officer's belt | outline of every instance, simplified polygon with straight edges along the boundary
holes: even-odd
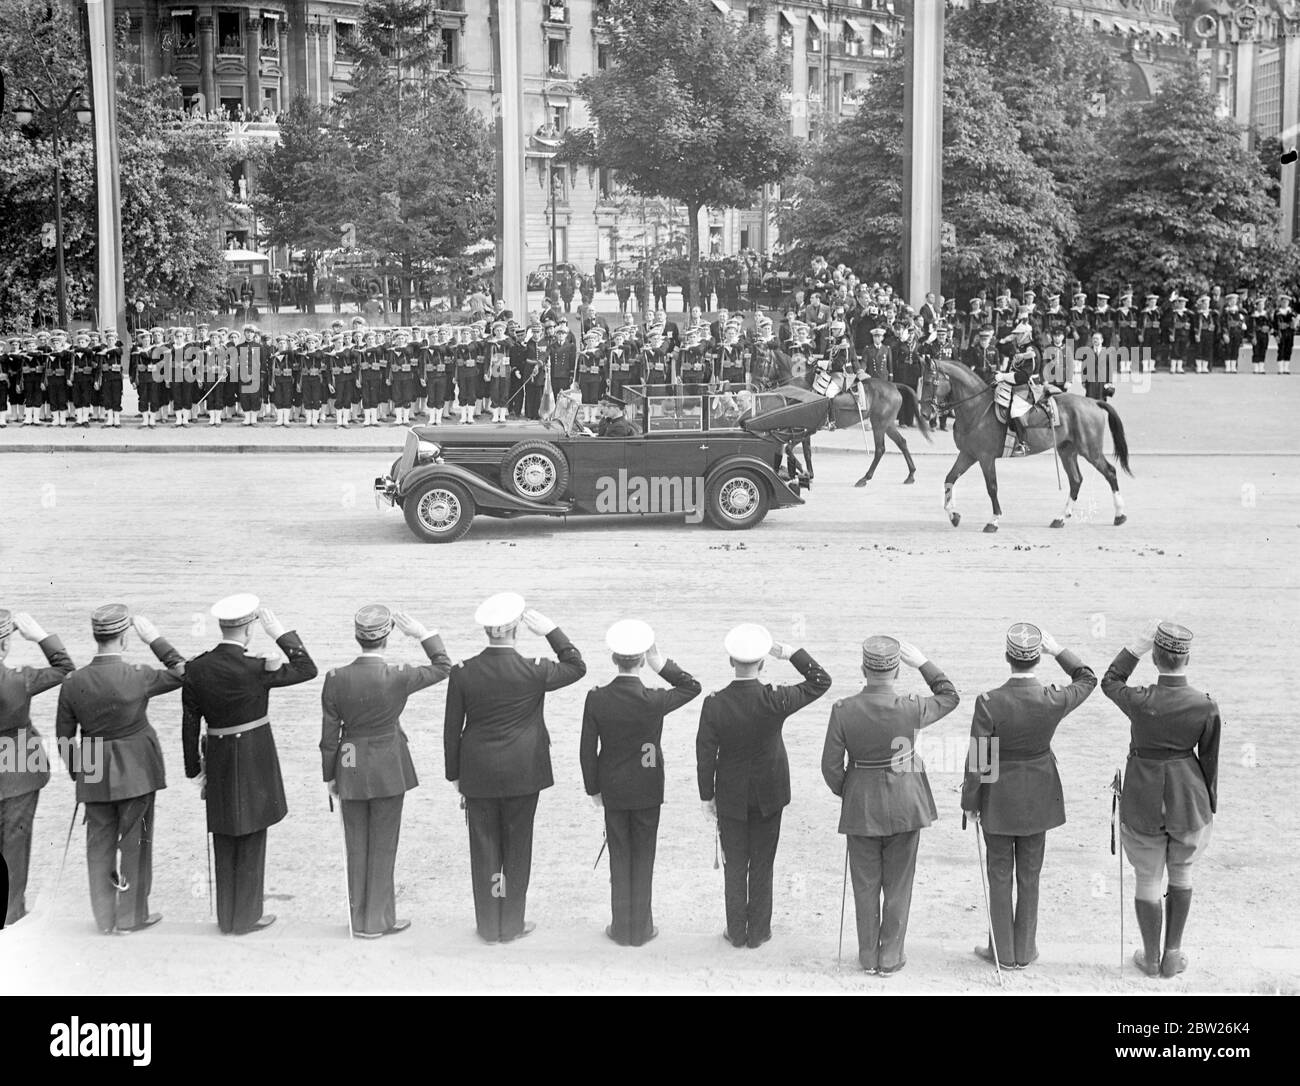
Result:
[[[890,769],[901,766],[914,758],[915,748],[910,748],[887,759],[869,760],[853,760],[850,765],[855,769]]]
[[[208,727],[207,732],[208,737],[224,737],[235,736],[269,724],[269,716],[264,716],[256,720],[236,726],[217,728]]]
[[[1129,757],[1138,757],[1146,760],[1163,761],[1168,761],[1195,757],[1195,752],[1190,749],[1177,751],[1149,748],[1130,748]]]

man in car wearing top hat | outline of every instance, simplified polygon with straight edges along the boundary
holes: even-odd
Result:
[[[1180,945],[1192,898],[1191,866],[1208,845],[1217,804],[1218,755],[1221,731],[1221,714],[1213,698],[1188,684],[1187,674],[1192,634],[1185,626],[1165,621],[1150,624],[1118,653],[1102,679],[1102,691],[1130,720],[1130,747],[1120,802],[1122,843],[1136,874],[1135,906],[1144,947],[1133,958],[1147,976],[1173,977],[1187,968],[1188,960]],[[1148,651],[1159,675],[1155,685],[1129,686],[1127,680]],[[1161,947],[1161,889],[1166,866],[1169,886],[1165,897],[1163,954]]]
[[[56,730],[64,751],[80,731],[80,757],[65,753],[76,784],[76,799],[86,807],[87,864],[92,910],[101,933],[110,934],[139,931],[161,921],[161,914],[149,913],[148,900],[152,882],[155,793],[166,787],[163,756],[157,734],[147,718],[147,703],[154,697],[180,688],[186,662],[146,617],[131,617],[124,604],[108,604],[93,611],[91,624],[98,651],[89,664],[68,676],[60,690]],[[132,629],[147,643],[164,668],[128,664],[123,659],[128,633]],[[93,760],[86,756],[86,743],[101,745]]]
[[[1033,624],[1022,622],[1010,626],[1005,639],[1005,658],[1012,672],[1004,684],[980,695],[975,704],[971,728],[972,751],[962,788],[962,808],[974,817],[986,841],[990,916],[995,946],[976,946],[975,953],[991,963],[995,951],[1003,968],[1025,968],[1037,959],[1036,932],[1039,882],[1047,831],[1065,824],[1062,786],[1050,744],[1060,722],[1090,695],[1098,683],[1095,674],[1075,655]],[[1066,687],[1045,686],[1034,672],[1044,653],[1055,658],[1072,681]],[[1012,905],[1012,878],[1016,885],[1016,903]]]
[[[773,869],[783,810],[791,800],[788,758],[781,732],[787,718],[823,695],[831,687],[831,678],[805,650],[775,642],[765,627],[746,623],[730,630],[723,642],[736,678],[729,685],[704,698],[696,742],[698,787],[707,820],[717,820],[725,868],[726,939],[734,946],[756,948],[771,938]],[[772,686],[759,680],[766,656],[789,660],[804,678],[798,685]]]
[[[186,666],[182,696],[182,739],[186,777],[195,780],[206,801],[207,826],[212,835],[215,860],[217,917],[220,931],[240,935],[267,928],[276,916],[262,913],[267,829],[285,818],[287,807],[278,757],[268,714],[269,693],[272,688],[301,684],[315,678],[318,670],[296,632],[286,630],[270,610],[261,607],[257,596],[241,594],[222,599],[211,608],[223,636],[215,648],[193,658]],[[257,621],[285,654],[286,662],[277,666],[271,661],[247,651]],[[205,745],[200,742],[200,724],[206,720]]]
[[[842,799],[839,833],[844,833],[855,897],[860,964],[868,974],[895,975],[906,963],[904,948],[920,832],[937,817],[929,782],[915,746],[921,730],[948,715],[960,701],[954,685],[914,646],[887,636],[873,636],[862,643],[862,671],[867,683],[862,692],[833,704],[822,756],[822,774],[833,793]],[[901,662],[918,669],[932,692],[927,699],[894,691]]]
[[[372,938],[399,933],[410,927],[410,920],[396,918],[394,871],[405,792],[419,785],[399,718],[411,694],[444,681],[452,666],[439,634],[405,614],[374,603],[361,608],[354,617],[354,637],[363,651],[353,662],[327,672],[322,693],[322,729],[320,745],[323,777],[330,795],[340,799],[344,833],[352,930],[357,937]],[[393,629],[420,641],[429,663],[418,666],[387,663],[386,650]]]
[[[597,808],[603,808],[610,867],[612,921],[605,934],[619,945],[639,946],[657,936],[652,913],[652,882],[661,804],[664,800],[664,772],[661,739],[665,716],[700,695],[701,684],[658,650],[653,629],[639,620],[623,620],[611,626],[605,639],[619,673],[608,685],[592,689],[586,697],[579,750],[585,788]],[[672,690],[650,689],[642,683],[639,672],[644,664],[670,684]]]
[[[475,623],[483,627],[489,643],[484,651],[453,666],[448,686],[444,724],[445,777],[460,791],[467,817],[477,933],[487,943],[509,942],[532,933],[536,925],[524,919],[531,866],[533,825],[540,791],[553,785],[549,738],[543,712],[545,694],[579,681],[587,670],[579,651],[553,621],[526,606],[522,596],[507,592],[490,597],[475,611]],[[545,636],[558,660],[524,657],[515,648],[517,629],[521,621],[531,632]]]

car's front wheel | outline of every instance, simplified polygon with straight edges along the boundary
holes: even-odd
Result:
[[[710,520],[718,527],[725,530],[743,530],[753,527],[763,520],[769,508],[770,500],[766,485],[757,474],[744,469],[719,472],[709,483],[706,494],[706,507]]]
[[[434,479],[422,484],[406,495],[402,503],[404,515],[409,528],[422,541],[430,543],[448,543],[458,540],[468,531],[476,511],[474,499],[465,487],[454,481]]]

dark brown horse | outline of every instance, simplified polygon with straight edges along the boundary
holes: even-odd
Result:
[[[1070,483],[1070,493],[1061,516],[1052,521],[1050,527],[1061,528],[1070,517],[1082,483],[1079,456],[1088,461],[1109,483],[1114,501],[1114,525],[1122,525],[1127,519],[1119,490],[1117,471],[1104,454],[1104,438],[1108,427],[1120,467],[1130,476],[1127,441],[1120,416],[1111,404],[1068,393],[1055,396],[1060,422],[1053,430],[1044,408],[1035,408],[1025,417],[1029,454],[1056,450]],[[962,520],[953,503],[953,487],[962,474],[978,461],[983,473],[994,516],[983,531],[996,533],[1002,510],[999,504],[995,462],[1005,448],[1006,428],[994,411],[994,388],[962,363],[939,360],[940,377],[936,387],[937,407],[955,411],[954,437],[959,453],[945,480],[944,508],[954,528]]]

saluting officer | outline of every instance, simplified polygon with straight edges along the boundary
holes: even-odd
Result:
[[[509,942],[529,934],[536,926],[524,919],[531,867],[533,826],[540,790],[553,786],[549,737],[544,718],[544,694],[578,682],[587,670],[579,651],[553,622],[526,606],[521,596],[503,592],[486,600],[475,612],[475,623],[483,627],[489,642],[485,651],[453,666],[448,687],[444,724],[445,775],[462,795],[469,832],[472,883],[478,936],[488,943]],[[524,658],[515,649],[517,628],[521,620],[531,632],[545,636],[558,659]]]
[[[330,795],[339,797],[342,807],[352,931],[361,938],[376,938],[407,930],[411,921],[396,917],[394,870],[405,793],[419,785],[400,719],[410,695],[445,680],[452,666],[439,634],[406,615],[378,604],[361,607],[354,617],[354,635],[363,652],[354,662],[326,673],[322,696],[321,769]],[[418,666],[388,664],[384,655],[393,627],[420,641],[430,663]]]
[[[269,926],[276,918],[262,911],[267,828],[285,818],[287,808],[276,747],[267,712],[270,689],[303,683],[317,677],[317,668],[296,632],[287,631],[269,609],[261,608],[256,595],[240,594],[220,600],[211,609],[223,636],[215,648],[195,657],[187,665],[182,697],[183,708],[182,737],[186,777],[194,779],[206,801],[207,826],[213,837],[218,925],[223,933],[245,934]],[[258,620],[286,656],[286,662],[277,667],[271,661],[246,652]],[[200,744],[200,724],[206,720],[206,745]]]
[[[661,740],[665,716],[700,695],[701,684],[658,650],[652,628],[639,620],[622,620],[608,629],[606,642],[619,673],[609,684],[590,690],[585,702],[579,750],[585,789],[597,808],[603,808],[606,837],[609,848],[612,923],[604,930],[607,936],[620,945],[640,946],[657,935],[652,912],[652,882],[661,806],[664,800],[664,770]],[[672,686],[670,690],[647,689],[638,674],[644,664]]]
[[[783,810],[791,800],[788,757],[781,733],[787,718],[823,695],[831,687],[831,678],[805,650],[774,642],[765,627],[744,623],[728,632],[723,644],[736,677],[728,686],[707,696],[702,705],[696,744],[698,786],[707,820],[716,820],[724,861],[726,928],[723,935],[732,946],[757,948],[771,938],[773,870]],[[766,656],[789,660],[804,678],[798,685],[772,686],[758,681]]]
[[[1063,789],[1050,743],[1060,722],[1089,696],[1098,683],[1095,674],[1074,654],[1036,626],[1023,622],[1014,624],[1006,635],[1005,656],[1012,672],[1004,685],[979,695],[971,724],[971,751],[962,790],[962,808],[974,818],[986,841],[990,916],[995,946],[977,946],[974,953],[991,963],[995,952],[999,963],[1005,968],[1025,968],[1039,957],[1036,940],[1039,881],[1047,831],[1065,823]],[[1044,652],[1055,658],[1072,681],[1067,687],[1044,686],[1034,672]],[[1016,903],[1012,904],[1012,879],[1016,885]]]
[[[1211,697],[1189,685],[1186,674],[1192,638],[1191,630],[1171,622],[1151,623],[1115,657],[1102,679],[1103,692],[1130,720],[1130,746],[1120,803],[1122,844],[1136,875],[1135,908],[1144,945],[1133,960],[1147,976],[1173,977],[1186,969],[1188,960],[1180,945],[1192,898],[1191,866],[1208,845],[1217,804],[1218,757],[1221,729],[1220,709]],[[1159,676],[1154,686],[1128,686],[1129,677],[1148,650]],[[1165,902],[1163,955],[1161,949],[1161,889],[1166,865],[1169,876]]]
[[[0,853],[9,875],[5,925],[14,924],[26,915],[25,895],[30,861],[32,830],[40,792],[50,779],[48,759],[40,742],[40,734],[31,723],[30,704],[33,697],[62,683],[75,667],[58,637],[47,633],[29,614],[0,609],[0,752],[9,755],[0,759]],[[48,665],[42,668],[9,666],[5,661],[10,654],[14,632],[40,646]]]
[[[920,832],[938,817],[924,765],[915,748],[920,731],[949,714],[960,701],[956,688],[915,646],[886,636],[873,636],[862,643],[862,672],[867,682],[862,692],[834,703],[822,755],[822,774],[832,792],[843,799],[838,832],[845,835],[854,891],[860,966],[871,975],[890,976],[907,964],[904,947]],[[901,662],[918,669],[933,693],[927,698],[897,694],[895,686]]]
[[[69,756],[69,769],[76,781],[76,800],[85,804],[87,863],[92,910],[99,930],[106,935],[144,930],[162,920],[161,914],[149,912],[148,899],[152,884],[155,794],[166,787],[163,755],[157,734],[147,718],[147,703],[154,697],[180,688],[186,661],[147,618],[130,616],[125,604],[108,604],[96,609],[90,622],[98,650],[89,664],[68,676],[60,691],[56,731],[65,750],[80,731],[79,757]],[[129,629],[134,629],[163,665],[163,669],[125,663],[123,658]],[[88,743],[98,748],[93,758],[86,757]]]

